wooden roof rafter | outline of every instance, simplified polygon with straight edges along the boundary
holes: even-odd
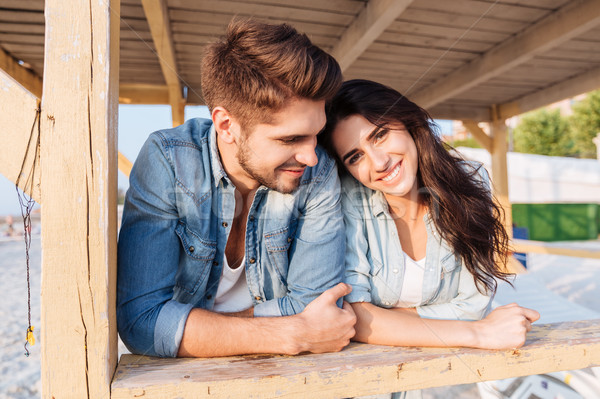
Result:
[[[349,68],[352,64],[398,17],[414,0],[371,0],[365,7],[347,29],[341,37],[337,45],[332,49],[331,53],[338,61],[343,71]]]
[[[175,48],[172,35],[166,1],[164,0],[141,0],[145,15],[148,22],[164,78],[167,85],[169,104],[171,105],[174,125],[178,125],[183,123],[183,110],[185,102],[178,72],[175,54]]]
[[[555,47],[600,24],[600,2],[593,0],[579,0],[571,3],[567,6],[551,14],[522,32],[492,49],[473,61],[444,77],[443,81],[437,82],[419,92],[412,94],[411,99],[426,109],[434,106],[500,74],[531,59],[535,56]]]

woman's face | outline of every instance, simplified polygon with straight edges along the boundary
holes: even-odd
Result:
[[[401,122],[382,129],[372,124],[360,115],[352,115],[338,123],[332,134],[333,145],[337,154],[351,175],[366,186],[372,189],[381,191],[387,195],[404,197],[408,196],[412,197],[417,191],[417,177],[418,163],[417,150],[413,139]]]

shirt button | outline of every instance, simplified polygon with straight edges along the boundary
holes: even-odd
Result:
[[[226,222],[222,222],[222,226],[226,228],[227,226],[228,228],[228,223]]]
[[[255,219],[255,217],[251,215],[249,218],[250,221],[254,221]]]
[[[213,265],[216,266],[219,264],[218,261],[213,261]]]
[[[254,264],[256,261],[256,259],[254,258],[250,258],[249,261],[250,264]]]
[[[212,299],[212,295],[210,294],[209,293],[206,297],[207,301],[208,300]]]
[[[394,268],[396,269],[393,269],[393,273],[398,273],[398,269]]]
[[[292,238],[290,237],[288,237],[287,240],[288,243],[292,242]]]
[[[196,249],[192,246],[190,246],[189,249],[189,251],[193,253],[195,250]]]
[[[260,301],[262,298],[259,296],[255,296],[255,300]]]

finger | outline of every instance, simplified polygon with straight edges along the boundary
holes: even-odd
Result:
[[[347,284],[343,283],[340,283],[335,286],[327,290],[320,296],[325,302],[330,303],[336,303],[338,299],[350,293],[352,288]]]
[[[526,318],[531,322],[533,322],[537,321],[540,317],[540,313],[532,309],[524,308],[523,309],[523,313]]]

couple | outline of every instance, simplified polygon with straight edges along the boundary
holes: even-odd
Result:
[[[463,346],[494,349],[521,347],[532,322],[540,316],[534,311],[511,304],[489,311],[496,280],[508,277],[498,266],[507,256],[507,235],[499,220],[500,208],[492,201],[485,169],[460,160],[448,153],[431,129],[429,114],[393,90],[368,80],[343,82],[338,62],[288,25],[269,25],[250,20],[232,21],[223,40],[208,46],[201,68],[203,96],[211,111],[212,120],[192,119],[181,126],[153,133],[140,152],[130,178],[119,241],[117,318],[120,337],[132,352],[156,356],[206,357],[256,353],[300,354],[339,351],[352,340],[378,344],[413,346]]]

